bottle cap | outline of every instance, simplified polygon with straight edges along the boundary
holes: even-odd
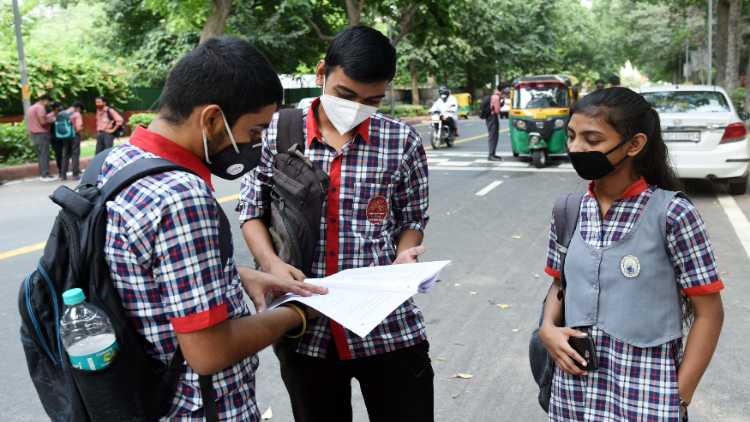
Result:
[[[63,298],[64,304],[69,306],[76,305],[85,301],[86,297],[84,292],[79,288],[75,288],[67,290],[62,294]]]

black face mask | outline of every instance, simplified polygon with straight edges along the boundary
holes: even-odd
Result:
[[[238,153],[232,145],[228,146],[217,153],[210,157],[210,163],[208,163],[208,167],[211,173],[221,178],[228,180],[234,180],[242,176],[257,166],[261,158],[262,144],[258,142],[254,143],[245,143],[237,145]]]
[[[568,155],[574,168],[580,177],[586,180],[595,180],[600,179],[608,175],[614,171],[629,157],[627,156],[616,164],[612,164],[607,157],[610,154],[624,145],[628,141],[624,140],[609,151],[605,153],[599,151],[577,152],[569,152]]]

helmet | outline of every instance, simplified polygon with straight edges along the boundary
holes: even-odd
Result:
[[[450,90],[445,86],[440,86],[438,90],[439,95],[450,95]]]

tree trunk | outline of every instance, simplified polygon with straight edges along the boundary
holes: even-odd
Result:
[[[226,24],[230,14],[232,4],[232,0],[213,0],[213,12],[207,19],[201,32],[200,43],[204,42],[210,38],[223,35],[225,30]]]
[[[717,6],[717,20],[714,49],[715,54],[716,80],[716,85],[724,86],[726,68],[729,19],[729,0],[719,0]]]
[[[364,8],[365,0],[346,0],[346,6],[348,19],[350,27],[358,25],[361,21],[362,12]]]
[[[409,69],[411,78],[412,96],[412,105],[419,105],[420,103],[417,68],[416,64],[416,60],[412,59],[409,63]]]
[[[724,86],[731,96],[737,86],[739,77],[739,31],[740,33],[739,23],[742,7],[742,0],[730,0],[729,16],[728,21],[728,39],[726,51],[727,56],[724,82]]]

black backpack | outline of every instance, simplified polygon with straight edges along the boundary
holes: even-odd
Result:
[[[482,119],[487,119],[491,117],[491,96],[488,95],[483,97],[480,103],[480,110],[479,117]]]
[[[555,364],[541,340],[539,333],[539,327],[532,332],[529,347],[529,356],[532,373],[539,388],[538,400],[540,405],[545,412],[549,412],[549,407]],[[556,200],[553,210],[557,239],[557,243],[561,246],[561,268],[564,268],[566,254],[578,222],[581,203],[584,193],[572,193],[560,197]],[[566,287],[566,281],[563,269],[561,273],[561,281],[563,293]],[[543,321],[544,311],[543,303],[539,324],[540,328]],[[563,302],[563,324],[564,322],[564,300]]]
[[[189,171],[167,160],[155,158],[137,160],[115,173],[101,188],[97,188],[97,179],[103,163],[110,150],[105,150],[93,158],[76,190],[61,185],[49,198],[62,208],[55,221],[41,258],[35,270],[24,279],[19,292],[19,310],[21,317],[20,335],[30,375],[47,415],[55,422],[118,421],[150,421],[158,419],[169,411],[185,361],[179,348],[168,366],[146,354],[146,341],[138,332],[124,310],[104,256],[107,217],[106,202],[112,199],[124,188],[144,176],[175,170]],[[119,346],[119,352],[109,367],[97,372],[82,371],[72,367],[62,345],[59,322],[63,311],[62,292],[75,287],[83,289],[89,302],[105,312],[113,325]],[[200,383],[208,421],[217,420],[217,408],[210,376],[200,376]],[[227,217],[220,211],[221,253],[223,263],[232,256],[231,232]]]
[[[115,130],[112,133],[113,136],[117,138],[123,137],[125,133],[124,126],[124,122],[123,124],[116,126]],[[111,111],[114,110],[110,107],[107,107],[106,111],[108,119],[114,124],[115,120],[112,115]]]
[[[273,161],[273,177],[267,184],[266,194],[270,196],[271,208],[265,217],[277,255],[285,262],[300,270],[307,275],[311,273],[315,250],[319,240],[322,206],[328,189],[329,181],[327,174],[317,167],[304,155],[305,149],[303,109],[282,109],[279,113],[276,143],[277,153]]]

